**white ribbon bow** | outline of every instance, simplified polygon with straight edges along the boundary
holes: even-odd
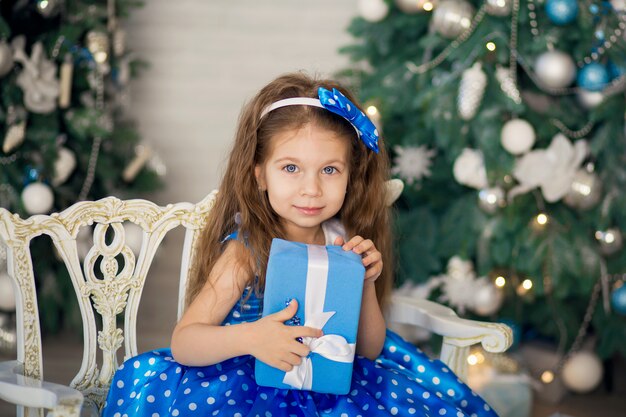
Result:
[[[305,294],[305,326],[322,329],[335,312],[324,312],[323,309],[326,292],[328,273],[328,255],[325,246],[308,245],[308,264]],[[305,337],[302,342],[310,348],[311,354],[316,353],[328,359],[339,362],[349,363],[353,361],[355,352],[355,344],[349,344],[343,336],[328,334],[318,338]],[[302,360],[301,364],[293,367],[291,371],[286,373],[283,382],[297,389],[311,390],[312,386],[312,379],[313,375],[311,355]]]

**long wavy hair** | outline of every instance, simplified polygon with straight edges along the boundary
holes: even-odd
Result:
[[[343,118],[323,109],[310,106],[287,106],[272,111],[261,119],[262,111],[271,104],[282,99],[294,97],[306,97],[317,98],[318,87],[329,89],[336,88],[361,108],[351,93],[337,82],[330,80],[313,78],[303,73],[291,73],[279,77],[267,85],[244,107],[240,116],[234,143],[215,203],[197,245],[195,261],[186,293],[186,306],[191,303],[206,283],[210,273],[223,251],[223,238],[239,228],[239,236],[245,236],[247,249],[241,249],[237,255],[238,266],[244,268],[257,294],[263,294],[266,270],[272,238],[284,238],[285,234],[279,218],[270,205],[266,192],[260,190],[254,173],[256,165],[264,163],[269,154],[271,138],[284,131],[298,129],[309,123],[331,131],[349,142],[350,156],[349,178],[344,203],[337,216],[346,229],[348,239],[357,234],[372,240],[383,257],[384,267],[381,275],[376,282],[376,290],[380,305],[385,305],[391,289],[394,265],[391,253],[391,244],[389,210],[385,202],[385,182],[389,176],[389,163],[383,140],[379,141],[379,153],[375,154],[359,140],[352,125]]]

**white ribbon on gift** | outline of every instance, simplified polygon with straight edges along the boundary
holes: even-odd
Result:
[[[322,329],[336,311],[324,312],[323,310],[326,293],[328,274],[328,254],[325,246],[308,245],[308,263],[305,294],[305,326]],[[333,361],[348,363],[353,362],[355,351],[355,343],[349,344],[343,336],[331,334],[327,334],[319,338],[304,337],[302,342],[309,347],[311,351]],[[313,379],[312,361],[310,355],[302,359],[301,364],[293,367],[291,371],[286,373],[283,382],[297,389],[311,390]]]

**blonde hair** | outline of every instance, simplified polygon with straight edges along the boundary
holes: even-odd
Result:
[[[329,89],[336,88],[361,108],[349,91],[335,81],[314,78],[302,73],[293,73],[281,76],[269,83],[245,106],[240,116],[234,143],[216,201],[197,245],[194,268],[191,272],[186,295],[186,305],[190,304],[204,286],[223,249],[223,238],[238,229],[240,238],[244,237],[248,250],[241,250],[238,255],[238,266],[244,268],[257,294],[263,293],[267,263],[272,237],[285,238],[279,217],[270,206],[266,193],[260,191],[254,173],[255,165],[263,163],[269,155],[271,138],[283,131],[297,129],[309,123],[332,132],[349,141],[351,165],[345,201],[337,216],[345,227],[349,238],[357,234],[372,240],[383,257],[384,267],[381,275],[376,282],[376,292],[381,305],[385,304],[391,289],[394,264],[391,255],[391,244],[389,210],[385,203],[385,183],[389,175],[388,157],[383,142],[379,142],[380,152],[376,154],[365,147],[348,121],[324,109],[308,106],[289,106],[274,110],[261,119],[262,111],[269,105],[279,100],[294,97],[316,97],[319,86]],[[239,225],[235,221],[235,216],[239,212]]]

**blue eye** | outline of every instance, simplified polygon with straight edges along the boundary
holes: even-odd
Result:
[[[337,172],[337,170],[336,168],[331,166],[328,166],[323,168],[323,173],[326,174],[332,174],[336,172]]]
[[[297,166],[293,164],[289,164],[284,167],[283,166],[283,171],[284,170],[289,173],[293,173],[297,172]]]

